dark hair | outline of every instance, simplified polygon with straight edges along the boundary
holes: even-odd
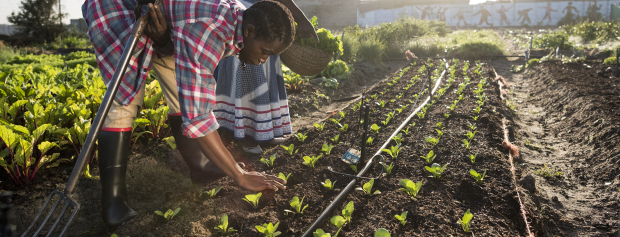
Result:
[[[249,8],[244,11],[243,16],[243,25],[249,23],[255,26],[255,32],[258,39],[266,40],[268,42],[272,42],[275,40],[279,40],[285,45],[289,45],[293,42],[295,35],[295,24],[292,15],[286,6],[278,2],[268,0],[264,0],[255,3]]]

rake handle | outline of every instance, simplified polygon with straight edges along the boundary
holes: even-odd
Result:
[[[109,84],[99,109],[83,145],[77,161],[68,180],[64,193],[68,198],[74,192],[80,177],[87,164],[88,158],[94,151],[94,145],[96,140],[103,125],[104,120],[112,106],[113,100],[117,92],[123,76],[126,72],[128,63],[137,43],[150,19],[148,14],[147,14],[137,19],[122,54],[121,59],[118,63],[110,84]],[[141,4],[137,6],[140,8]]]

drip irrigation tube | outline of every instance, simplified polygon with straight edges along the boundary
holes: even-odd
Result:
[[[408,123],[418,111],[430,101],[433,95],[441,83],[442,79],[445,74],[447,68],[450,68],[446,62],[445,64],[445,68],[438,79],[433,89],[427,99],[416,109],[403,122],[391,135],[377,152],[372,158],[368,160],[365,166],[356,176],[363,176],[370,167],[373,162],[374,158],[381,155],[381,150],[387,147],[391,141]],[[305,237],[312,236],[314,231],[329,217],[333,211],[348,195],[354,188],[357,181],[357,179],[353,179],[338,195],[313,223],[301,237]]]

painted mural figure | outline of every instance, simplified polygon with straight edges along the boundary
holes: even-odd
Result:
[[[500,9],[496,10],[500,15],[500,21],[499,25],[506,24],[504,25],[510,26],[510,22],[507,19],[506,12],[508,12],[512,7],[507,8],[507,9],[502,5]]]
[[[587,15],[590,21],[598,21],[602,19],[602,14],[598,12],[602,7],[602,5],[597,5],[597,2],[595,1],[592,2],[594,3],[590,2],[590,3],[587,10]]]
[[[579,13],[579,12],[576,7],[572,6],[572,2],[568,2],[568,6],[567,6],[563,9],[562,13],[566,12],[565,18],[566,17],[570,17],[571,19],[573,15],[572,10],[575,10],[575,12]]]
[[[518,12],[519,18],[517,20],[518,22],[520,18],[521,20],[522,18],[521,25],[524,25],[527,20],[527,24],[531,24],[531,21],[529,17],[529,11],[530,11],[534,8],[530,8],[526,9],[523,10],[519,11]]]
[[[449,9],[447,8],[449,7],[443,8],[443,11],[440,10],[442,9],[440,6],[437,12],[437,16],[438,14],[439,21],[446,22],[445,12]]]
[[[467,27],[467,22],[466,22],[464,17],[464,13],[469,12],[471,11],[465,11],[464,8],[459,8],[458,12],[452,17],[454,18],[458,17],[458,21],[456,26],[460,26],[460,22],[463,21],[465,27],[466,25]]]
[[[545,7],[540,7],[546,10],[543,19],[539,22],[541,23],[546,19],[548,19],[548,22],[551,22],[551,12],[557,12],[557,10],[553,10],[551,7],[551,2],[547,2],[547,6]]]
[[[419,10],[422,11],[421,16],[421,20],[425,20],[428,15],[429,20],[431,17],[431,15],[430,15],[432,8],[429,6],[428,6],[423,9],[418,8],[420,7],[415,7]]]
[[[492,25],[492,24],[488,22],[488,17],[491,16],[490,12],[483,7],[485,6],[481,6],[481,9],[475,14],[473,15],[475,16],[479,14],[481,14],[481,16],[480,21],[478,25],[482,25],[483,22],[487,24],[488,25]]]

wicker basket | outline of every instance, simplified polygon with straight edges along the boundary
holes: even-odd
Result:
[[[317,49],[307,46],[302,46],[297,43],[293,43],[289,48],[280,54],[281,61],[291,70],[296,73],[302,76],[310,76],[315,75],[323,71],[327,66],[333,57],[333,53],[328,53],[322,50]]]

